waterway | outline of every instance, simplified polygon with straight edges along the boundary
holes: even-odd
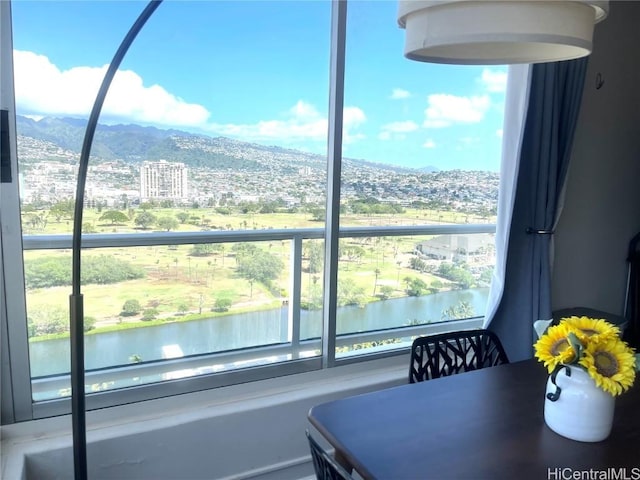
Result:
[[[144,361],[161,359],[171,355],[191,355],[286,342],[288,335],[288,307],[268,310],[243,313],[193,321],[169,323],[156,326],[93,334],[85,336],[85,368],[93,369],[129,364],[134,354]],[[406,325],[415,320],[421,323],[441,320],[443,311],[462,302],[469,302],[476,316],[484,315],[488,294],[488,288],[450,291],[417,297],[406,297],[371,303],[362,308],[356,306],[340,307],[337,311],[337,334],[369,331]],[[33,377],[69,372],[69,338],[30,343],[30,364]],[[301,311],[301,339],[320,337],[322,329],[322,311]]]

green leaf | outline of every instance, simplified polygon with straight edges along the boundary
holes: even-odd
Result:
[[[573,332],[569,332],[568,340],[575,353],[575,358],[572,364],[577,364],[582,357],[584,349],[582,344],[578,338]]]

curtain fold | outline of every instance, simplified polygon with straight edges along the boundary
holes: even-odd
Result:
[[[495,311],[485,322],[488,327],[499,335],[510,359],[515,360],[531,358],[534,339],[533,323],[538,319],[551,319],[551,271],[553,260],[553,232],[560,214],[574,134],[581,102],[588,58],[562,62],[536,64],[532,66],[527,113],[521,147],[511,222],[509,230],[503,293]]]
[[[493,272],[483,327],[486,328],[497,309],[502,296],[505,283],[507,250],[513,212],[520,155],[528,103],[531,71],[531,65],[527,64],[509,65],[505,102],[499,193],[497,209],[497,220],[495,241],[496,257],[495,267]]]

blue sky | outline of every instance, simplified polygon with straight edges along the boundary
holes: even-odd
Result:
[[[317,0],[298,0],[290,2],[250,1],[187,1],[165,0],[138,36],[125,59],[109,93],[100,121],[110,123],[134,123],[230,137],[252,142],[295,148],[322,154],[326,152],[329,62],[330,2]],[[396,1],[353,1],[349,4],[345,82],[344,156],[411,167],[435,166],[441,169],[499,170],[506,67],[481,67],[438,65],[409,61],[402,56],[404,32],[396,26]],[[20,114],[87,117],[105,70],[118,45],[147,2],[109,1],[13,1],[14,55],[17,109]]]

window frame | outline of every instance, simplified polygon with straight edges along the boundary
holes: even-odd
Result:
[[[408,345],[373,353],[336,358],[336,346],[353,334],[342,339],[336,333],[337,288],[338,280],[338,245],[341,238],[408,235],[495,233],[495,224],[443,225],[426,225],[410,227],[340,227],[340,191],[342,163],[343,111],[347,1],[332,2],[330,55],[328,139],[326,199],[326,221],[324,229],[304,229],[272,230],[268,236],[292,241],[292,290],[290,304],[294,317],[294,339],[298,339],[300,311],[300,278],[302,267],[302,240],[310,238],[325,238],[325,249],[322,348],[320,357],[292,359],[284,362],[217,373],[213,373],[108,391],[88,394],[86,399],[88,410],[118,405],[327,368],[389,356],[406,354]],[[33,401],[33,386],[30,373],[23,257],[22,251],[71,247],[71,235],[22,236],[18,177],[16,173],[10,183],[3,183],[0,198],[3,209],[0,216],[0,245],[2,256],[0,280],[3,295],[1,348],[2,424],[11,423],[71,413],[71,398],[41,401]],[[230,242],[236,240],[247,241],[248,232],[173,232],[157,234],[83,235],[83,248]],[[10,2],[0,2],[2,7],[0,20],[2,27],[2,108],[10,110],[9,119],[11,166],[13,173],[18,171],[12,60],[13,47],[11,40]],[[435,333],[453,328],[471,328],[481,325],[482,317],[467,320],[368,332],[368,338],[381,338],[392,330],[408,335]],[[128,370],[150,368],[136,365],[119,368]],[[217,354],[202,356],[205,360]]]

